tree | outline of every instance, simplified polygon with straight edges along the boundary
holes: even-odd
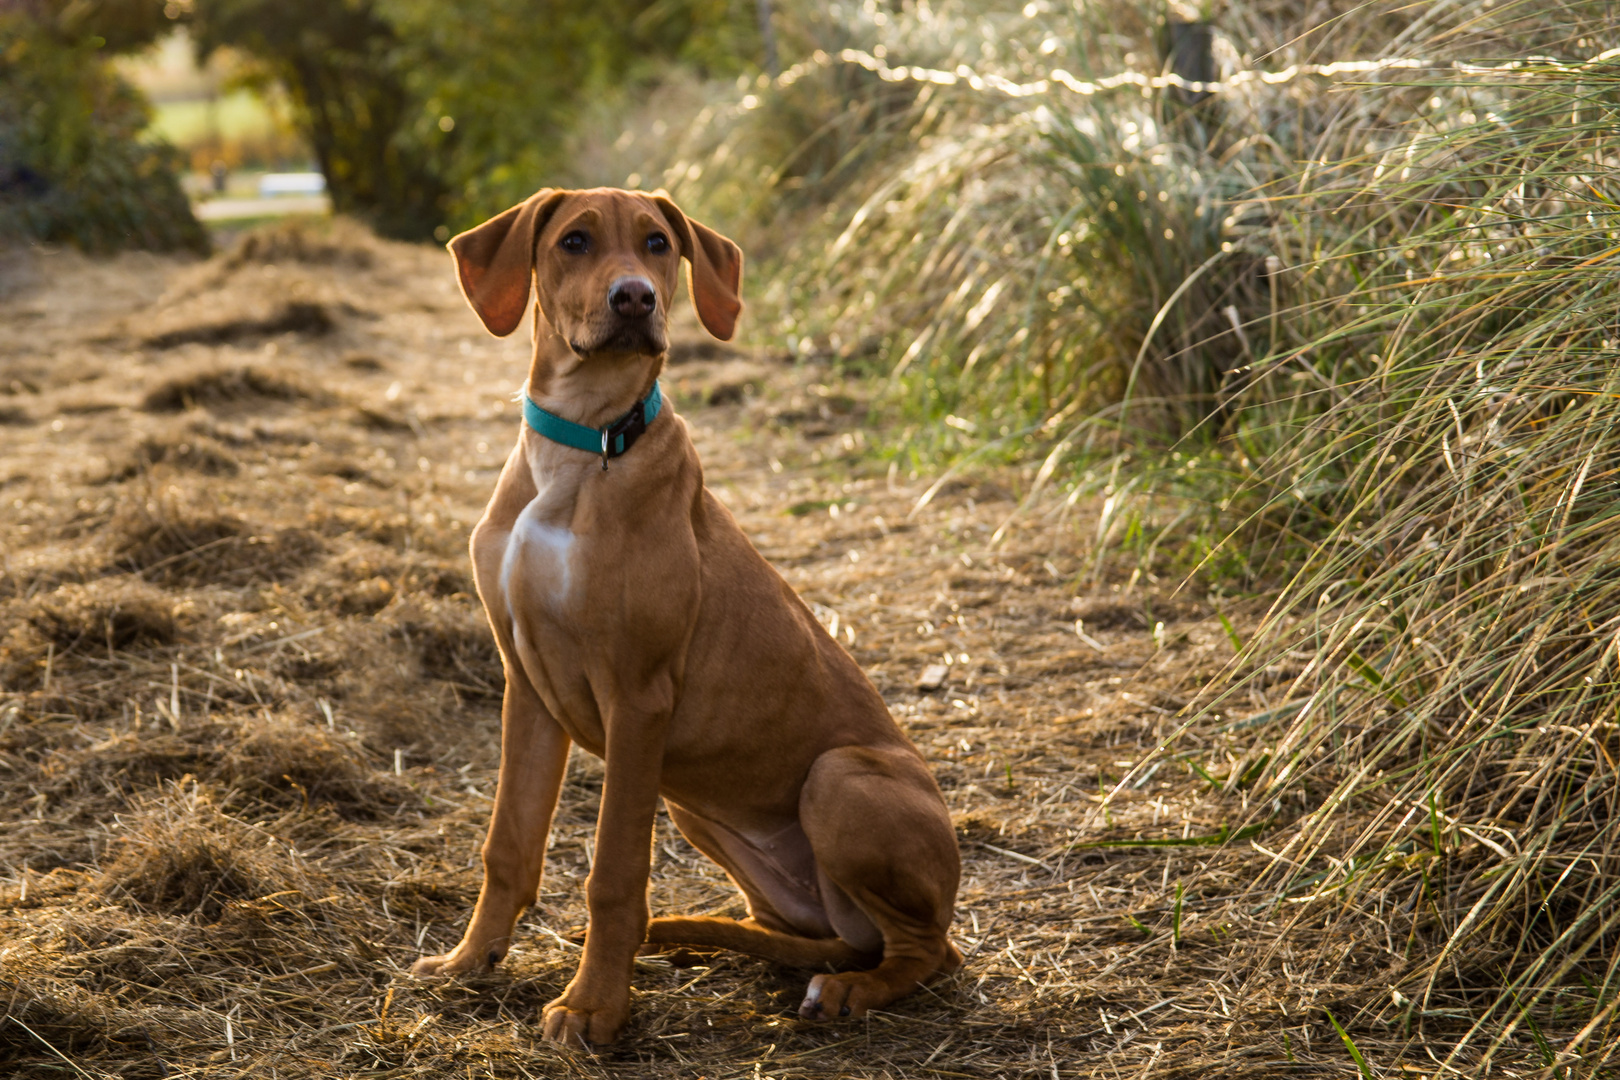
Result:
[[[291,96],[297,121],[326,179],[335,211],[361,217],[384,235],[416,240],[430,236],[445,214],[448,187],[444,176],[445,139],[422,136],[411,124],[419,107],[406,84],[406,50],[392,25],[369,0],[197,0],[188,17],[199,52],[203,57],[222,46],[234,46],[259,61],[259,78],[281,81]]]
[[[284,83],[331,192],[335,209],[358,216],[386,235],[416,240],[474,223],[564,174],[563,147],[583,103],[618,86],[649,84],[663,65],[678,59],[710,70],[734,68],[754,49],[757,23],[730,10],[747,0],[480,0],[451,4],[435,0],[192,0],[188,17],[201,54],[230,45],[259,60],[261,77]]]

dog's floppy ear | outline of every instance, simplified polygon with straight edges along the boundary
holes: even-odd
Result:
[[[676,234],[681,254],[688,260],[688,283],[694,306],[701,322],[712,335],[721,340],[728,340],[732,337],[742,305],[740,298],[743,256],[738,245],[711,229],[687,217],[666,194],[659,192],[651,196]]]
[[[536,239],[568,192],[544,188],[531,197],[482,224],[451,239],[447,245],[455,261],[459,283],[465,299],[493,335],[505,336],[513,332],[522,320],[529,304]]]

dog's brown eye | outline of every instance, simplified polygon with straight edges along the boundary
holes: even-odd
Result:
[[[560,246],[566,251],[573,253],[585,253],[589,247],[589,238],[584,232],[576,230],[568,233],[561,239]]]
[[[667,237],[660,233],[653,233],[646,239],[646,246],[649,252],[653,254],[663,254],[669,250],[669,243]]]

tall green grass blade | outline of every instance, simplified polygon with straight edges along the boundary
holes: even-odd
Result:
[[[1339,1022],[1330,1010],[1324,1008],[1324,1012],[1357,1068],[1363,1080],[1375,1080],[1374,1074],[1366,1059],[1351,1037]]]
[[[1352,651],[1346,658],[1346,664],[1372,686],[1378,689],[1397,707],[1404,708],[1407,704],[1404,696],[1389,686],[1382,673],[1374,665]]]
[[[1089,841],[1072,843],[1066,850],[1194,847],[1222,846],[1228,843],[1238,843],[1261,834],[1272,823],[1268,821],[1243,826],[1234,830],[1224,825],[1217,833],[1194,836],[1124,840]]]
[[[1172,915],[1172,943],[1174,947],[1179,948],[1181,937],[1182,912],[1184,893],[1184,885],[1178,881],[1175,892],[1175,897]]]

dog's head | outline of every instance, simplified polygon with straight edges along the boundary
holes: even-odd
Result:
[[[666,195],[607,189],[577,191],[543,189],[522,203],[449,241],[463,295],[491,333],[502,337],[516,329],[527,309],[532,281],[545,319],[581,358],[610,354],[656,355],[667,351],[667,316],[683,258],[689,267],[688,284],[699,319],[710,333],[723,341],[731,338],[740,309],[742,253],[735,243],[684,215]]]

